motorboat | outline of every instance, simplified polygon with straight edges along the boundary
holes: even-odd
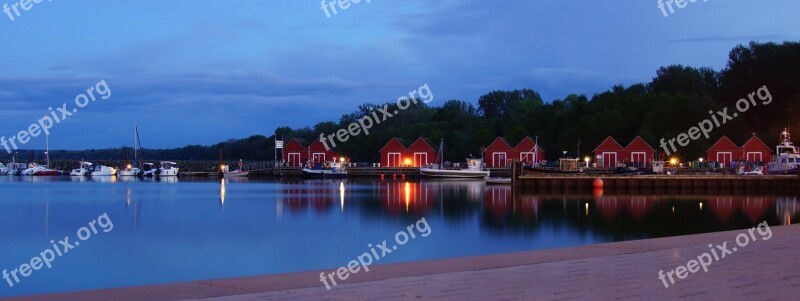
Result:
[[[104,177],[113,176],[117,174],[117,169],[115,168],[110,167],[102,165],[96,165],[98,166],[94,166],[93,170],[91,172],[91,176],[94,177]]]
[[[9,170],[6,166],[5,164],[1,163],[0,164],[0,175],[5,175],[7,174]]]
[[[28,165],[24,163],[17,163],[13,162],[8,165],[7,166],[8,171],[7,169],[6,175],[15,176],[20,176],[22,172],[28,168]]]
[[[781,142],[776,148],[776,156],[775,160],[766,165],[769,173],[776,174],[782,174],[797,173],[800,162],[800,148],[793,145],[788,128],[784,128],[781,134]]]
[[[89,176],[93,170],[93,163],[89,162],[82,161],[80,162],[80,166],[78,169],[74,169],[70,172],[70,176]]]
[[[483,159],[475,158],[467,159],[467,169],[441,169],[437,163],[429,168],[420,168],[420,174],[425,177],[442,178],[485,178],[490,175],[490,171],[482,169]]]
[[[226,178],[247,177],[249,175],[249,171],[244,171],[244,164],[242,160],[240,160],[239,163],[239,169],[233,171],[229,171],[229,166],[227,165],[222,166],[222,169],[224,178]]]
[[[120,169],[118,172],[118,176],[123,177],[135,177],[140,176],[141,172],[142,173],[140,169],[136,167],[135,168],[132,164],[128,164],[124,169]]]
[[[345,178],[349,175],[346,169],[341,163],[333,162],[329,162],[324,166],[320,165],[313,169],[307,167],[302,169],[302,172],[305,177],[316,178],[323,178],[330,179],[341,178]]]
[[[142,166],[141,172],[141,176],[146,177],[151,177],[155,176],[155,175],[158,170],[153,163],[143,163]]]
[[[21,175],[30,176],[56,176],[60,174],[60,172],[56,170],[49,169],[48,167],[43,165],[39,165],[35,163],[31,163],[28,168],[21,172]]]
[[[160,177],[174,177],[178,176],[179,168],[175,162],[167,161],[162,161],[161,163],[161,167],[157,170],[156,175]]]
[[[444,157],[443,155],[444,145],[443,139],[440,144],[437,160],[437,163],[427,167],[420,168],[420,174],[425,177],[438,178],[459,178],[463,179],[468,178],[486,178],[490,176],[490,171],[486,170],[483,170],[483,159],[479,158],[467,158],[467,169],[446,169],[442,168],[442,164]]]

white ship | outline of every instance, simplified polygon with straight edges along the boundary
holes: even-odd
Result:
[[[793,145],[788,128],[785,128],[781,134],[781,142],[776,148],[776,156],[774,161],[768,164],[768,172],[774,174],[778,174],[797,173],[798,165],[800,165],[800,148]]]

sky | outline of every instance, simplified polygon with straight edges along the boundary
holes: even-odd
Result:
[[[494,90],[534,89],[548,102],[572,94],[593,95],[618,86],[650,81],[659,67],[675,64],[722,69],[730,50],[737,45],[756,42],[800,40],[800,1],[698,0],[665,16],[655,0],[590,1],[580,0],[539,1],[431,0],[365,0],[326,14],[319,1],[228,0],[114,1],[46,0],[17,15],[0,13],[0,136],[10,138],[53,111],[61,118],[60,108],[65,102],[72,115],[50,128],[50,148],[71,150],[128,146],[133,145],[133,126],[138,125],[144,148],[170,148],[188,145],[207,145],[258,134],[270,136],[278,126],[305,127],[324,121],[337,121],[341,115],[355,111],[359,104],[392,102],[427,82],[434,96],[433,107],[453,98],[477,104],[478,97]],[[98,98],[79,109],[73,100],[103,80],[111,92],[107,99]],[[44,134],[18,147],[45,149]],[[0,4],[15,5],[13,0],[0,0]]]

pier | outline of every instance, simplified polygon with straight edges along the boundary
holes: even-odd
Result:
[[[566,191],[580,191],[591,192],[594,188],[594,179],[601,179],[603,183],[602,188],[607,190],[663,192],[729,192],[733,193],[751,191],[775,191],[794,190],[800,188],[800,177],[792,175],[748,176],[730,175],[522,175],[517,180],[517,188],[551,192]]]

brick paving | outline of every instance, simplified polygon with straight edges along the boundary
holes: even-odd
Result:
[[[693,273],[666,289],[658,277],[658,270],[667,272],[710,250],[708,244],[717,245],[727,241],[729,250],[735,246],[736,235],[744,231],[734,231],[586,246],[562,249],[374,266],[369,273],[359,273],[328,291],[319,280],[319,271],[257,277],[204,281],[187,284],[120,289],[22,298],[16,300],[191,300],[218,301],[281,300],[800,300],[800,226],[772,227],[773,237],[765,241],[760,239],[709,265],[708,272]]]

